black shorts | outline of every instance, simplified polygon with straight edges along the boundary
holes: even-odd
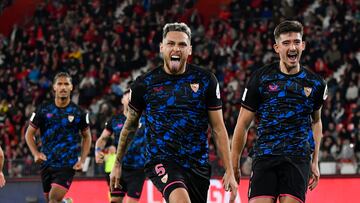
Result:
[[[74,174],[75,176],[75,171],[74,169],[69,167],[67,168],[55,168],[47,167],[41,170],[41,177],[44,193],[49,193],[51,189],[52,185],[56,185],[66,189],[67,190],[69,189],[73,180]]]
[[[120,180],[120,185],[123,187],[121,188],[122,189],[116,188],[110,193],[112,198],[113,197],[124,197],[126,193],[128,195],[126,196],[136,199],[140,199],[140,198],[142,191],[144,182],[146,177],[143,169],[132,169],[124,167],[122,167],[122,172]]]
[[[258,197],[270,197],[276,199],[280,196],[290,196],[296,199],[301,202],[305,202],[305,197],[307,189],[310,173],[310,158],[294,157],[270,156],[260,157],[254,159],[252,166],[252,173],[250,178],[249,193],[249,200]]]
[[[182,188],[186,189],[189,195],[191,202],[195,202],[199,203],[207,201],[207,196],[210,183],[209,179],[211,171],[209,166],[198,167],[194,170],[185,169],[176,163],[172,162],[153,162],[145,165],[145,174],[162,194],[166,201],[169,202],[169,197],[172,191],[178,188]]]

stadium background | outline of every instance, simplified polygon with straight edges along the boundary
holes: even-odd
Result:
[[[47,99],[51,99],[51,80],[57,71],[67,71],[73,76],[75,89],[72,96],[73,101],[89,111],[91,115],[91,124],[93,143],[87,170],[76,175],[78,180],[69,191],[80,191],[70,195],[81,196],[98,193],[102,198],[106,198],[106,187],[103,177],[103,166],[94,165],[93,149],[95,141],[104,127],[104,123],[113,113],[121,110],[120,99],[129,82],[145,72],[157,66],[161,62],[158,45],[162,36],[162,27],[166,22],[184,21],[191,27],[193,34],[192,38],[193,52],[190,62],[198,64],[214,72],[221,85],[225,123],[230,136],[233,132],[240,106],[240,99],[247,79],[252,72],[264,64],[278,59],[272,49],[274,26],[283,19],[297,19],[305,25],[304,40],[308,43],[302,58],[302,63],[325,78],[328,83],[329,96],[324,105],[322,118],[323,122],[324,137],[321,145],[320,164],[322,176],[319,187],[313,192],[309,192],[309,202],[355,202],[356,190],[360,188],[359,170],[360,152],[360,101],[359,97],[360,77],[360,42],[359,38],[360,16],[360,2],[353,0],[213,0],[109,0],[105,1],[95,0],[48,0],[2,0],[0,10],[0,143],[5,152],[6,158],[4,169],[7,181],[6,187],[0,190],[0,202],[24,202],[26,197],[42,200],[37,168],[25,143],[24,134],[29,116],[36,106]],[[220,160],[216,157],[216,150],[209,132],[210,152],[210,159],[212,166],[213,182],[209,197],[209,202],[223,202],[226,194],[216,187],[223,173]],[[243,175],[248,175],[251,161],[247,156],[255,140],[256,128],[252,127],[249,132],[247,144],[241,159]],[[239,190],[245,203],[246,194],[246,176]],[[342,190],[333,193],[330,185],[334,185]],[[92,193],[85,188],[94,185],[96,189]],[[87,202],[99,200],[85,196]],[[25,188],[20,194],[16,187]]]

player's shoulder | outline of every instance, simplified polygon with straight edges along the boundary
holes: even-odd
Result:
[[[85,113],[87,111],[84,109],[83,108],[72,101],[70,101],[69,106],[68,104],[67,108],[75,109],[73,110],[77,111],[81,113]]]
[[[304,72],[305,72],[308,79],[315,80],[319,82],[323,85],[327,84],[326,83],[326,81],[318,74],[317,74],[307,67],[303,67]]]
[[[46,109],[53,108],[55,105],[54,101],[48,100],[46,100],[44,101],[38,105],[37,110],[42,110]]]
[[[135,82],[143,81],[148,79],[153,78],[154,75],[157,75],[162,73],[162,66],[159,66],[153,69],[148,71],[142,75],[138,76],[135,80]]]
[[[273,63],[267,64],[260,67],[255,70],[251,73],[251,77],[257,77],[259,78],[266,75],[270,75],[274,73],[277,73],[278,65],[279,67],[279,62],[275,62]]]
[[[210,70],[200,66],[193,64],[187,64],[187,68],[193,73],[197,73],[197,74],[209,77],[215,76],[214,75]]]

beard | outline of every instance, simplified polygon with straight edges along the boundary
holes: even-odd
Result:
[[[181,59],[180,61],[176,61],[166,60],[166,66],[168,70],[170,73],[175,75],[183,73],[185,68],[185,61]]]

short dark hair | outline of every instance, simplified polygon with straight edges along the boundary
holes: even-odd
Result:
[[[274,31],[274,37],[276,41],[280,36],[282,34],[291,32],[300,33],[302,37],[303,35],[303,26],[300,22],[292,20],[287,20],[282,22],[278,25],[277,25]]]
[[[72,77],[66,72],[60,72],[56,74],[53,80],[53,84],[55,84],[58,78],[63,77],[69,78],[69,79],[72,84]]]
[[[191,29],[184,23],[180,23],[176,22],[174,23],[167,23],[163,28],[163,39],[166,38],[167,33],[173,31],[184,32],[188,37],[191,43]]]

